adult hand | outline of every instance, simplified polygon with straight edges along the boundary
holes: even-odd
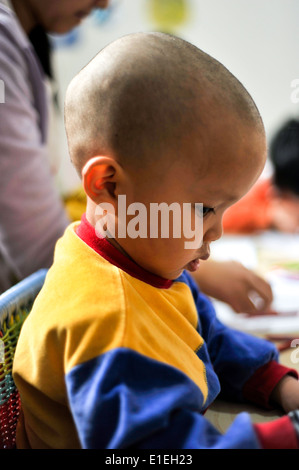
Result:
[[[271,287],[264,279],[251,270],[248,269],[240,263],[235,261],[229,261],[219,262],[214,260],[210,260],[205,262],[201,262],[199,269],[193,275],[201,290],[207,295],[230,305],[236,313],[259,314],[262,312],[267,313],[271,312],[270,308],[273,298]]]

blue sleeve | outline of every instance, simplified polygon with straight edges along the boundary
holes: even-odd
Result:
[[[240,331],[231,328],[221,323],[217,317],[215,310],[210,300],[203,294],[199,290],[196,283],[188,273],[184,272],[180,279],[190,286],[198,313],[198,328],[199,332],[206,342],[209,357],[220,382],[221,388],[221,393],[223,397],[243,401],[242,390],[245,384],[259,368],[271,361],[278,361],[278,352],[275,346],[268,341]]]
[[[83,448],[124,449],[132,448],[163,449],[198,449],[259,448],[259,444],[248,414],[243,412],[235,420],[227,432],[223,435],[216,430],[200,412],[203,400],[201,392],[194,382],[180,371],[166,364],[151,359],[126,348],[117,348],[87,362],[74,367],[66,376],[66,384],[70,406],[81,444]]]

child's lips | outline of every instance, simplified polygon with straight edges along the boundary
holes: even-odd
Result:
[[[198,268],[200,264],[200,263],[199,259],[194,259],[196,260],[193,260],[186,265],[186,269],[191,272],[195,272]]]
[[[207,260],[211,254],[207,253],[206,254],[199,257],[193,260],[186,265],[186,269],[190,271],[190,272],[194,272],[198,269],[200,264],[200,260]]]

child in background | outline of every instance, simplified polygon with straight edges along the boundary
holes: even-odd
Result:
[[[297,371],[279,365],[277,350],[271,343],[231,329],[220,323],[210,302],[199,290],[189,274],[199,268],[200,261],[209,258],[210,244],[221,236],[223,212],[250,189],[261,173],[266,159],[265,135],[262,120],[252,99],[235,77],[217,61],[184,40],[159,33],[138,33],[119,39],[102,50],[72,81],[66,94],[65,120],[71,158],[81,177],[87,197],[86,213],[81,221],[71,225],[57,244],[54,263],[48,274],[43,288],[22,328],[14,363],[14,377],[21,396],[23,415],[19,423],[17,438],[18,448],[235,448],[298,448],[299,388]],[[186,248],[187,236],[162,238],[160,224],[157,237],[121,237],[118,231],[124,228],[119,198],[126,195],[126,209],[138,201],[150,215],[151,204],[191,204],[192,227],[196,222],[196,202],[203,203],[203,224],[202,243]],[[221,435],[203,415],[220,392],[224,397],[239,401],[248,400],[265,407],[278,406],[287,414],[271,423],[253,424],[247,412],[240,414],[226,433]],[[114,210],[115,235],[98,236],[99,206],[104,204]],[[127,209],[127,228],[134,219]]]
[[[271,179],[265,179],[261,180],[249,191],[247,195],[230,208],[225,214],[223,220],[224,233],[250,233],[261,230],[268,230],[272,229],[284,232],[289,232],[293,233],[299,231],[299,121],[292,119],[286,122],[279,130],[273,138],[269,148],[270,152],[269,156],[273,167],[273,175]]]

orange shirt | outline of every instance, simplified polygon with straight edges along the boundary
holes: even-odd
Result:
[[[268,230],[271,226],[271,221],[269,208],[270,204],[270,195],[271,181],[268,179],[263,179],[256,183],[250,191],[241,199],[224,213],[223,220],[223,227],[224,233],[250,233],[261,230]]]

